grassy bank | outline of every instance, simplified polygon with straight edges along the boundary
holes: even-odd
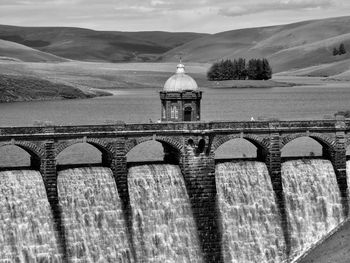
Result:
[[[28,101],[37,100],[65,99],[90,98],[99,95],[99,94],[88,93],[84,92],[79,89],[63,84],[53,83],[49,81],[33,77],[23,76],[18,76],[6,75],[2,74],[0,77],[0,102]],[[100,95],[104,95],[103,93]]]
[[[73,62],[55,63],[35,63],[13,62],[4,62],[0,63],[0,72],[13,75],[32,76],[37,76],[55,83],[74,87],[84,91],[111,89],[140,88],[162,88],[165,82],[176,71],[176,63],[92,63],[72,61]],[[206,74],[209,64],[201,63],[188,63],[186,66],[186,72],[194,78],[200,87],[217,88],[263,88],[292,86],[295,84],[281,82],[272,80],[264,81],[251,80],[215,81],[207,81]]]

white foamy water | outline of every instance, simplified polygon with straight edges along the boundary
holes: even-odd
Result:
[[[39,172],[28,170],[20,170],[16,171],[8,171],[0,172],[0,262],[24,262],[28,263],[55,262],[62,262],[62,257],[59,252],[58,245],[54,229],[53,220],[43,181]]]
[[[349,187],[348,192],[348,200],[350,203],[350,160],[346,162],[346,169],[347,175],[347,179],[348,189]]]
[[[340,192],[337,184],[336,177],[333,167],[330,161],[326,160],[296,160],[286,162],[282,164],[282,174],[284,191],[285,193],[287,214],[289,218],[291,235],[291,253],[295,258],[307,250],[313,244],[318,241],[324,236],[338,225],[343,219]]]
[[[70,169],[59,172],[58,177],[59,202],[63,212],[63,217],[66,234],[68,254],[71,262],[89,262],[93,263],[98,262],[134,262],[133,257],[128,244],[127,231],[122,211],[121,203],[111,169],[100,167],[84,168]]]
[[[217,186],[219,210],[221,215],[223,236],[223,247],[224,261],[227,263],[251,263],[280,262],[284,256],[285,246],[284,239],[277,207],[275,201],[274,193],[266,164],[252,161],[245,161],[243,162],[229,162],[221,163],[216,166],[216,182]]]
[[[132,209],[133,220],[134,240],[137,255],[140,262],[166,262],[170,263],[175,262],[179,263],[186,262],[203,262],[195,222],[193,216],[189,199],[181,172],[178,166],[172,165],[143,165],[130,168],[128,181],[130,198]]]

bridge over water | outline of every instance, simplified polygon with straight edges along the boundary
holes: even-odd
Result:
[[[257,159],[266,163],[271,179],[283,225],[285,239],[287,246],[290,241],[281,174],[281,152],[285,145],[300,137],[309,137],[317,141],[323,147],[322,156],[331,161],[333,165],[341,195],[344,217],[349,215],[349,207],[347,197],[348,188],[346,173],[346,149],[350,144],[350,120],[346,120],[340,116],[333,120],[291,121],[268,121],[234,122],[219,121],[215,122],[170,122],[143,124],[127,124],[122,122],[106,125],[66,126],[20,127],[0,127],[0,146],[15,145],[23,149],[31,155],[31,167],[41,172],[58,231],[62,242],[65,243],[64,231],[58,202],[57,181],[57,156],[68,147],[80,143],[87,143],[97,148],[102,154],[102,165],[110,168],[113,172],[127,221],[130,222],[130,204],[127,179],[128,172],[126,155],[136,146],[147,141],[158,141],[164,146],[164,162],[179,164],[184,178],[196,221],[200,240],[207,262],[222,262],[220,243],[221,239],[216,208],[215,159],[215,151],[223,144],[233,139],[240,138],[250,142],[257,147]]]

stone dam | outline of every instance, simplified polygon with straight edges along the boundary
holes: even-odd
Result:
[[[210,122],[193,121],[140,124],[128,124],[121,122],[105,125],[21,127],[0,127],[0,156],[5,154],[1,149],[21,148],[31,157],[27,167],[7,167],[0,162],[0,180],[0,262],[273,262],[297,262],[316,243],[347,219],[349,212],[347,166],[346,150],[350,144],[350,121],[339,115],[333,120],[289,121]],[[62,153],[79,144],[91,145],[101,153],[100,164],[60,165],[56,162]],[[219,160],[215,157],[221,146],[236,140],[249,142],[256,150],[255,158]],[[159,142],[164,149],[164,160],[160,162],[127,162],[128,153],[149,142]],[[313,139],[322,149],[322,155],[293,158],[285,158],[282,154],[285,148],[296,140],[307,137]]]

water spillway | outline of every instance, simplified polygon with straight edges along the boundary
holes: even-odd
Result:
[[[349,187],[350,185],[350,161],[349,159],[346,163],[346,167],[347,179],[347,183]],[[348,192],[349,196],[348,197],[350,202],[350,191]]]
[[[58,177],[58,181],[59,201],[62,211],[66,234],[68,255],[70,261],[75,262],[134,262],[134,260],[128,240],[127,230],[123,214],[121,203],[118,194],[116,184],[110,169],[101,167],[96,167],[92,168],[83,168],[69,169],[59,172]]]
[[[128,183],[130,197],[130,201],[132,209],[134,240],[137,256],[140,262],[203,262],[194,218],[192,213],[191,206],[182,175],[178,166],[174,165],[141,165],[129,168]]]
[[[25,262],[29,263],[46,262],[53,262],[57,263],[62,262],[62,255],[60,254],[59,247],[56,237],[51,210],[46,194],[46,192],[42,178],[39,172],[28,170],[19,170],[15,171],[6,171],[0,172],[0,262]]]
[[[274,193],[268,171],[264,163],[252,161],[240,161],[236,162],[228,162],[217,164],[216,169],[216,180],[218,196],[218,204],[222,222],[223,246],[224,262],[257,262],[261,263],[268,262],[280,262],[284,255],[285,251],[285,244],[277,206],[276,206]]]
[[[304,252],[338,225],[343,219],[340,193],[333,167],[330,161],[313,159],[314,160],[299,160],[289,161],[282,164],[282,173],[283,185],[285,196],[287,213],[290,227],[291,241],[291,254],[296,257]]]

